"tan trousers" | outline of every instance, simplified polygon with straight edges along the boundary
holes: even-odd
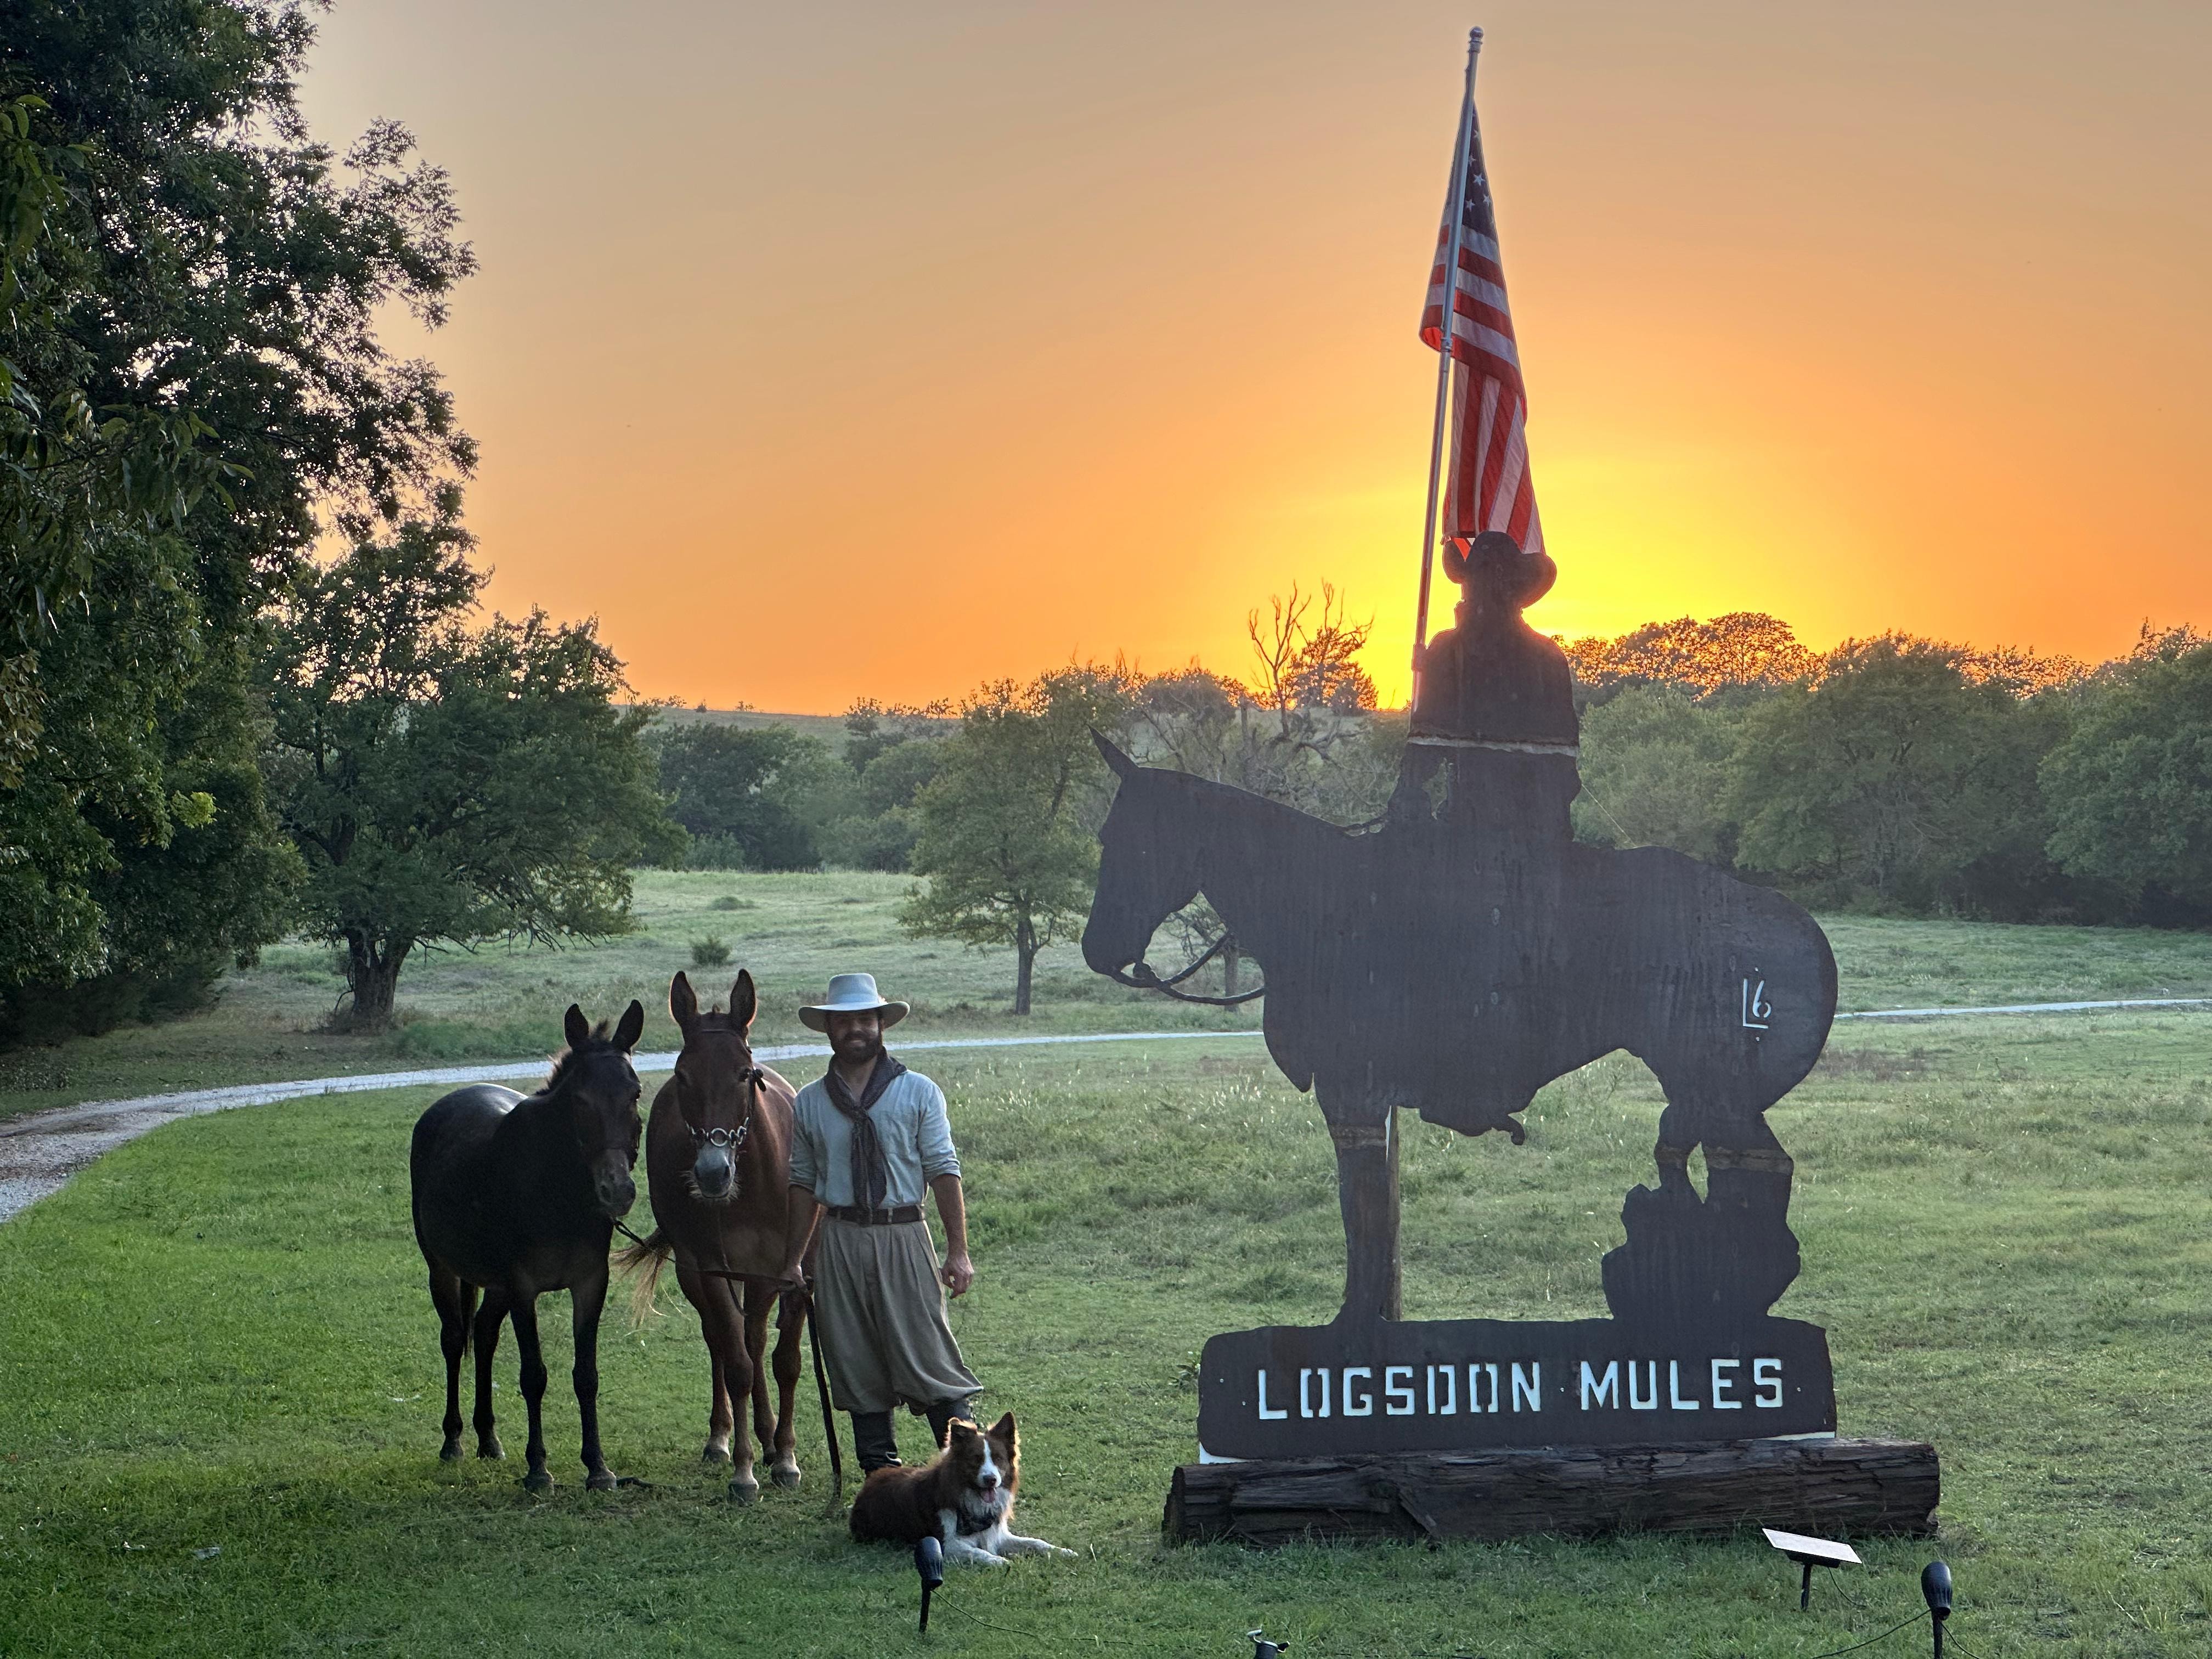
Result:
[[[964,1399],[981,1387],[966,1367],[946,1321],[945,1300],[931,1234],[926,1222],[870,1227],[825,1217],[817,1243],[815,1267],[815,1307],[836,1408],[862,1413],[890,1411],[902,1403],[918,1412],[939,1401]]]

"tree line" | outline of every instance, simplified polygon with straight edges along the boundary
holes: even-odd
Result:
[[[1813,908],[2014,921],[2203,926],[2212,921],[2212,643],[2188,629],[2145,632],[2133,652],[2096,666],[2014,649],[1982,650],[1895,634],[1811,653],[1779,619],[1747,612],[1702,622],[1684,618],[1568,644],[1584,728],[1576,835],[1593,845],[1667,845],[1785,890]],[[910,931],[1014,949],[1017,1010],[1028,1011],[1036,950],[1080,925],[1096,866],[1092,840],[1111,793],[1085,738],[1096,726],[1146,759],[1252,790],[1343,823],[1366,821],[1388,799],[1407,729],[1404,714],[1381,711],[1353,660],[1366,630],[1346,623],[1333,590],[1315,602],[1293,592],[1250,619],[1252,675],[1243,681],[1196,666],[1150,676],[1093,666],[985,688],[957,711],[854,706],[842,755],[787,727],[738,732],[690,725],[657,734],[661,781],[693,835],[692,860],[756,868],[871,867],[927,876],[902,914]],[[1222,932],[1202,902],[1176,921],[1188,952]],[[1224,988],[1237,989],[1234,940],[1229,941]]]
[[[2203,926],[2212,920],[2212,643],[2190,629],[2146,629],[2130,653],[2095,666],[2015,650],[1982,651],[1895,633],[1812,654],[1772,617],[1748,615],[1651,625],[1613,641],[1585,640],[1571,646],[1583,712],[1583,793],[1574,807],[1578,836],[1602,845],[1666,844],[1784,889],[1810,906],[1990,919]]]

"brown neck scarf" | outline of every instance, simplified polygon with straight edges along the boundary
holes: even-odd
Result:
[[[891,1083],[908,1068],[886,1052],[880,1052],[861,1097],[856,1100],[833,1059],[825,1075],[826,1091],[832,1104],[847,1118],[852,1126],[850,1174],[854,1203],[869,1210],[884,1209],[888,1189],[888,1168],[871,1111]]]

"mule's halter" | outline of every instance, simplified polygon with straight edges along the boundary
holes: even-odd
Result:
[[[1230,944],[1230,935],[1224,932],[1205,952],[1172,975],[1164,980],[1141,958],[1127,969],[1111,969],[1109,975],[1117,982],[1133,988],[1155,990],[1182,1002],[1225,1007],[1243,1005],[1266,994],[1265,981],[1253,990],[1233,996],[1214,997],[1186,993],[1176,988],[1194,975]]]
[[[764,1078],[764,1068],[755,1064],[741,1079],[740,1085],[746,1091],[747,1104],[743,1119],[734,1128],[702,1128],[686,1122],[694,1146],[708,1146],[729,1149],[733,1154],[744,1146],[749,1137]]]

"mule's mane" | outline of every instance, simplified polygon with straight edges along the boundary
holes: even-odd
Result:
[[[1267,819],[1304,833],[1343,836],[1347,829],[1286,804],[1236,786],[1170,768],[1145,767],[1142,775],[1194,797],[1208,799],[1224,810]]]

